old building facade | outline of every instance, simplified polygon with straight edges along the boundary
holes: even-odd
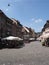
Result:
[[[21,25],[19,21],[12,18],[11,20],[9,17],[7,17],[0,9],[0,37],[2,38],[10,36],[14,36],[18,37],[23,38],[24,35],[26,35],[30,37],[35,37],[35,33],[33,29],[26,27],[22,26],[22,23]]]
[[[3,37],[11,36],[15,36],[22,37],[22,36],[21,33],[22,35],[21,29],[22,31],[22,26],[18,20],[8,18],[0,9],[0,37],[5,38]]]
[[[23,35],[27,36],[31,38],[35,37],[36,36],[35,32],[32,28],[24,27],[23,27],[22,31]]]
[[[49,28],[49,20],[47,20],[42,30],[42,32],[45,31],[46,28]]]

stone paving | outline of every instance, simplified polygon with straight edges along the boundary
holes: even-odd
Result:
[[[40,44],[42,43],[38,41],[34,41],[36,42],[33,42],[26,44],[25,45],[23,48],[17,49],[6,49],[8,48],[4,49],[1,49],[0,52],[0,65],[49,65],[49,47],[45,47]]]

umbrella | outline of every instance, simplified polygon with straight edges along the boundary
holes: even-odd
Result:
[[[9,37],[3,38],[1,39],[4,40],[24,40],[18,37],[10,36]]]

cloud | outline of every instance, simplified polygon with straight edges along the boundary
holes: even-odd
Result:
[[[8,11],[8,7],[7,9],[4,11]]]
[[[41,19],[37,19],[36,18],[35,23],[43,22],[43,20]]]
[[[44,27],[40,27],[41,31],[43,28]]]
[[[23,0],[14,0],[14,2],[21,2]]]
[[[44,20],[40,18],[38,19],[32,18],[32,21],[36,23],[44,22],[42,21]]]
[[[32,21],[36,20],[34,19],[36,18],[32,18]]]

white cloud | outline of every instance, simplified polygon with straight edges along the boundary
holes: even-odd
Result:
[[[41,19],[37,19],[36,18],[35,23],[43,22],[43,20]]]
[[[42,30],[43,28],[44,27],[39,28]]]
[[[34,19],[36,18],[32,18],[32,21],[36,20]]]
[[[4,11],[8,11],[8,7],[7,9]]]
[[[43,22],[43,19],[39,18],[39,19],[32,18],[32,21],[36,23]]]
[[[23,0],[21,0],[14,0],[14,2],[19,2]]]

